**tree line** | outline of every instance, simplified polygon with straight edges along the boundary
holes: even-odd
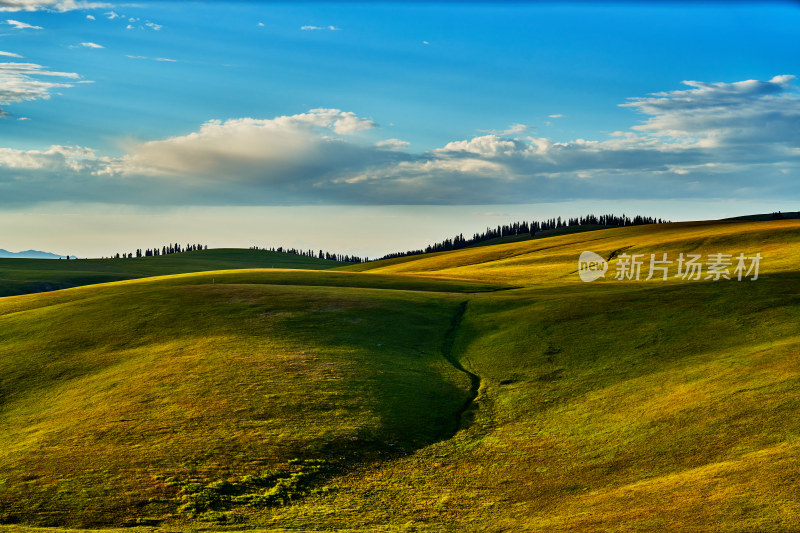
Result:
[[[599,215],[590,214],[582,217],[568,218],[557,217],[538,221],[524,221],[488,228],[484,232],[476,233],[470,238],[465,238],[463,234],[429,245],[425,249],[412,250],[387,254],[378,259],[386,259],[466,248],[473,245],[499,238],[513,236],[534,236],[542,232],[571,227],[586,226],[617,227],[666,223],[670,221],[638,215],[631,218],[625,215],[618,216],[611,214]],[[370,258],[346,254],[331,253],[326,251],[302,250],[294,248],[275,247],[267,248],[252,245],[250,249],[292,254],[307,257],[339,262],[352,263],[368,262]],[[144,250],[140,249],[130,253],[118,253],[111,258],[135,258],[156,256],[193,251],[208,250],[207,245],[189,243],[184,246],[177,243],[171,244]],[[777,218],[774,213],[773,218]]]
[[[379,259],[387,259],[460,249],[497,238],[521,235],[527,235],[534,236],[538,233],[550,230],[556,230],[568,227],[581,226],[596,226],[617,227],[650,224],[658,224],[670,222],[659,218],[640,216],[629,217],[624,214],[620,216],[609,214],[597,216],[592,213],[583,217],[567,218],[558,217],[539,221],[523,221],[505,225],[499,225],[495,228],[488,228],[482,233],[474,233],[472,238],[466,238],[461,234],[449,239],[429,245],[424,249],[413,250],[387,254]]]
[[[146,257],[150,257],[180,253],[207,250],[209,246],[200,244],[190,244],[182,245],[178,243],[172,243],[167,245],[145,249],[138,249],[133,252],[116,253],[110,257],[113,259],[128,259]],[[284,253],[333,261],[349,263],[362,263],[370,260],[366,257],[361,257],[353,255],[326,252],[322,250],[315,252],[312,250],[305,251],[294,248],[287,248],[279,247],[265,248],[257,246],[251,246],[250,250],[261,250]]]
[[[281,247],[264,248],[256,246],[253,246],[249,249],[256,250],[262,250],[293,254],[301,256],[321,259],[341,262],[356,263],[368,262],[369,261],[368,257],[361,257],[353,255],[340,254],[325,252],[322,250],[315,252],[311,249],[304,251],[293,248],[285,249]]]
[[[207,245],[189,243],[184,246],[178,243],[171,243],[171,244],[144,250],[138,248],[135,252],[121,253],[117,253],[110,258],[114,259],[137,258],[159,256],[192,251],[207,250]]]

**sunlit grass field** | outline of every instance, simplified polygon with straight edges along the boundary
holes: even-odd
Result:
[[[246,270],[159,277],[0,299],[0,518],[11,532],[38,526],[216,531],[245,529],[287,531],[800,531],[800,271],[800,225],[799,221],[674,223],[603,230],[346,267],[360,272]],[[621,254],[762,254],[758,280],[682,280],[671,265],[670,280],[614,280]],[[605,278],[586,284],[578,277],[578,255],[587,249],[611,259]],[[479,379],[476,392],[467,371]]]

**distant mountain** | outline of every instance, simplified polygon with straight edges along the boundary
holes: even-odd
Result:
[[[57,259],[66,257],[56,254],[34,250],[30,250],[18,252],[11,252],[4,249],[0,249],[0,258],[17,258],[40,259]],[[75,256],[71,256],[70,259],[75,259]]]

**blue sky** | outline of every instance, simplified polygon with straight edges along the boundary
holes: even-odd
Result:
[[[800,149],[800,97],[795,76],[800,75],[800,8],[794,3],[432,3],[141,2],[134,4],[69,0],[0,0],[0,228],[0,248],[43,248],[85,256],[109,254],[123,247],[148,247],[153,242],[198,240],[219,246],[278,245],[324,247],[351,253],[375,255],[514,220],[613,211],[680,219],[717,217],[771,210],[795,210]],[[310,238],[305,225],[324,228]]]

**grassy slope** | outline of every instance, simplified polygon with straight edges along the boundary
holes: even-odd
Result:
[[[631,254],[644,254],[649,261],[649,255],[667,253],[669,258],[676,259],[679,253],[743,253],[750,255],[760,252],[763,258],[761,272],[791,270],[800,260],[800,249],[789,245],[800,241],[800,220],[782,220],[759,222],[724,221],[678,223],[609,229],[514,243],[375,262],[336,268],[337,270],[394,273],[440,278],[453,278],[488,281],[518,286],[567,285],[583,285],[576,274],[578,257],[582,251],[589,250],[608,258],[615,250]],[[617,259],[611,261],[608,276],[595,284],[612,283]]]
[[[388,511],[385,519],[400,523],[407,520],[465,530],[596,531],[797,531],[800,512],[799,483],[794,473],[800,454],[800,365],[796,364],[800,346],[800,276],[796,269],[800,239],[800,223],[784,221],[755,223],[700,223],[612,230],[585,235],[462,253],[463,267],[448,254],[378,269],[431,276],[456,275],[464,278],[509,280],[529,288],[471,299],[456,347],[466,365],[483,379],[473,425],[451,441],[438,444],[375,474],[367,486],[386,487],[388,478],[408,480],[369,505]],[[578,254],[586,248],[607,254],[629,245],[629,253],[741,251],[765,255],[761,279],[754,282],[580,282],[575,273]],[[391,503],[413,491],[417,505],[413,510]],[[413,471],[431,471],[422,484],[414,480]],[[360,502],[363,493],[357,491],[344,497]]]
[[[466,399],[469,380],[445,361],[441,353],[445,333],[463,295],[386,289],[390,286],[432,289],[471,290],[472,286],[389,278],[385,275],[357,281],[352,274],[331,274],[336,287],[271,284],[281,272],[220,272],[205,274],[152,279],[0,299],[0,443],[0,519],[46,525],[121,525],[142,518],[174,513],[185,482],[208,483],[261,475],[265,470],[291,474],[290,459],[325,459],[336,468],[401,449],[410,450],[450,435],[456,428],[455,414]],[[347,281],[382,288],[344,287]],[[254,486],[250,492],[260,494],[271,487]],[[303,273],[283,272],[298,282]]]
[[[799,531],[800,483],[796,476],[800,427],[800,273],[800,221],[689,223],[616,229],[479,248],[373,265],[379,273],[290,273],[293,282],[339,287],[258,285],[279,282],[282,272],[207,273],[2,299],[3,400],[0,442],[19,442],[2,449],[0,489],[25,512],[41,512],[49,505],[96,506],[95,524],[112,508],[116,519],[171,512],[180,487],[159,482],[156,476],[229,480],[264,467],[288,470],[287,457],[348,457],[326,487],[286,506],[245,506],[234,510],[256,526],[307,530],[538,531]],[[759,281],[682,281],[618,282],[611,279],[616,260],[605,280],[583,285],[575,273],[578,254],[587,248],[606,256],[623,248],[629,253],[761,253],[764,258]],[[477,401],[464,417],[465,427],[449,440],[455,413],[467,395],[468,378],[442,362],[448,333],[455,333],[452,353],[482,380]],[[512,291],[482,292],[491,282],[522,287]],[[380,455],[397,440],[412,454]],[[469,300],[462,322],[453,328],[459,302]],[[435,289],[441,278],[443,292],[409,292],[384,288]],[[227,285],[207,285],[210,276],[231,276]],[[140,493],[157,499],[136,508]],[[485,285],[463,284],[443,278],[472,279]],[[371,285],[385,290],[340,287],[347,284]],[[277,395],[273,409],[262,400],[269,394]],[[133,430],[118,418],[137,419]],[[337,409],[329,409],[330,394],[337,398]],[[101,491],[90,499],[81,490]],[[340,446],[354,437],[357,447]]]
[[[246,268],[275,268],[326,269],[346,264],[338,262],[262,250],[236,249],[214,249],[161,256],[130,259],[94,259],[72,260],[16,259],[0,259],[0,297],[12,295],[46,291],[84,285],[168,274]]]

